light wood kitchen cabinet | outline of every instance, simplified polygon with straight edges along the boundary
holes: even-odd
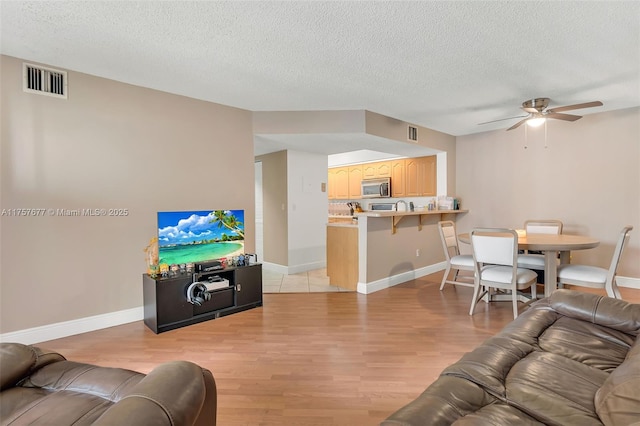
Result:
[[[327,195],[329,200],[336,199],[335,190],[336,192],[336,169],[332,168],[328,168],[327,190]]]
[[[410,158],[405,160],[405,196],[414,197],[420,196],[419,182],[421,175],[421,168],[419,158]]]
[[[424,186],[423,185],[421,196],[436,196],[437,192],[437,158],[435,155],[433,156],[422,157],[424,162],[424,177],[422,181]]]
[[[349,166],[348,169],[348,197],[346,198],[352,199],[357,198],[361,198],[361,192],[362,170],[362,166]]]
[[[378,178],[391,177],[391,162],[385,161],[381,162],[367,163],[362,165],[362,179],[371,179]]]
[[[405,167],[405,159],[399,160],[393,160],[390,167],[391,171],[390,178],[391,176],[391,183],[392,197],[402,197],[406,196],[406,186],[405,182],[406,178],[405,176],[406,172]]]
[[[387,177],[391,177],[391,185],[392,197],[398,198],[403,197],[436,196],[437,187],[436,156],[420,157],[369,163],[345,167],[330,168],[328,172],[328,198],[338,200],[361,199],[361,179],[371,179]]]
[[[349,167],[344,167],[332,168],[328,170],[328,198],[338,200],[357,199],[361,197],[361,190],[362,170],[362,166],[351,166]]]
[[[436,171],[436,156],[428,156],[426,157],[410,158],[405,160],[405,184],[406,196],[410,197],[427,196],[436,196],[437,183],[436,180],[437,176]]]
[[[334,199],[349,199],[349,168],[347,167],[333,169],[335,170],[335,184]]]

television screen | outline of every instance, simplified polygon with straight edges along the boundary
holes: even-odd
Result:
[[[157,212],[158,232],[159,264],[179,264],[204,261],[239,255],[244,252],[244,210],[207,210],[199,211]]]

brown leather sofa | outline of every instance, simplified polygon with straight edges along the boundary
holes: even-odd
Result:
[[[125,369],[104,367],[68,361],[60,354],[37,347],[13,343],[1,343],[0,348],[0,425],[72,425],[76,426],[91,425],[175,425],[216,425],[217,396],[215,382],[211,372],[187,361],[174,361],[159,365],[147,375]]]
[[[631,304],[621,300],[565,289],[554,292],[550,297],[537,302],[497,334],[444,370],[439,378],[416,399],[394,413],[381,423],[385,426],[414,425],[577,425],[640,425],[640,304]]]

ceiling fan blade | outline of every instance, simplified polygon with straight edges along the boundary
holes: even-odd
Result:
[[[571,105],[558,107],[547,110],[547,112],[552,113],[565,111],[579,109],[594,107],[603,105],[603,103],[599,101],[592,101],[594,102],[590,102],[584,103]]]
[[[518,118],[528,117],[528,115],[522,115],[524,116],[519,116],[506,118],[495,120],[490,121],[481,123],[478,123],[478,125],[482,125],[496,122]]]
[[[514,125],[507,129],[507,131],[512,130],[520,126],[526,122],[529,118],[530,117],[526,116],[528,117],[518,122]]]
[[[555,112],[548,112],[545,116],[545,117],[567,121],[573,122],[583,117],[581,116],[568,114],[564,114]]]

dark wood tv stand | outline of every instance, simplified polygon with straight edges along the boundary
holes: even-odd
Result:
[[[144,323],[156,334],[257,307],[262,306],[263,302],[262,294],[262,264],[255,264],[247,266],[234,267],[207,272],[207,274],[215,274],[229,281],[229,286],[221,289],[210,291],[211,298],[200,306],[188,303],[186,294],[188,287],[193,283],[194,275],[185,273],[172,277],[163,278],[159,277],[153,278],[146,273],[143,277]],[[198,280],[206,279],[206,274],[199,274]]]

